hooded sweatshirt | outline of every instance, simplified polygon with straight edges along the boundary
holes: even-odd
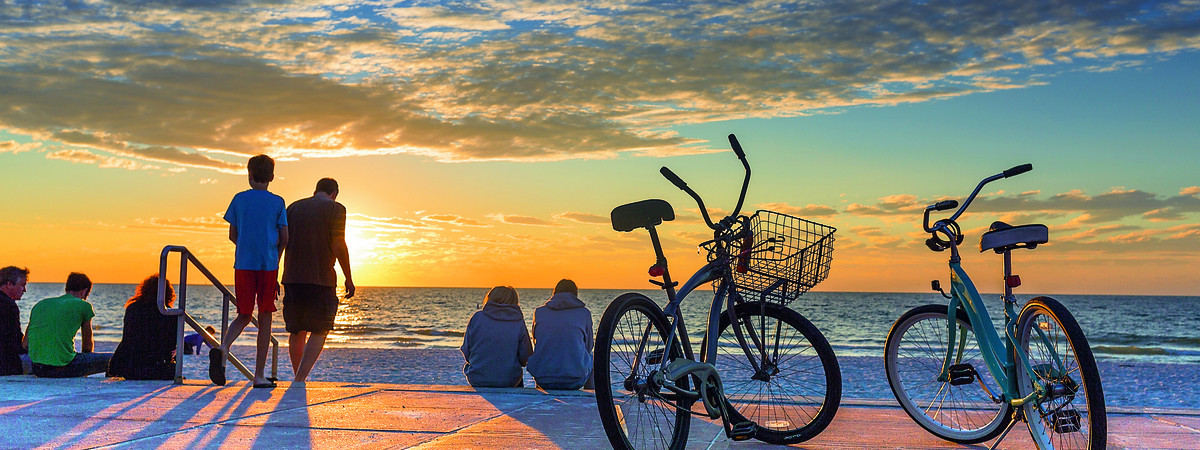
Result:
[[[575,294],[564,292],[555,295],[542,306],[535,309],[533,324],[533,334],[536,347],[533,354],[529,359],[528,370],[540,386],[561,389],[577,389],[584,385],[593,367],[592,349],[594,344],[591,312]]]
[[[464,371],[470,385],[480,387],[515,387],[523,381],[523,370],[532,352],[530,338],[519,306],[488,302],[470,318],[464,336],[464,341],[460,349],[466,360]]]

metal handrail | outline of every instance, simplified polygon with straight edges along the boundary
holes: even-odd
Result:
[[[184,246],[168,245],[161,251],[157,303],[159,311],[164,315],[181,317],[177,322],[176,349],[184,349],[184,322],[188,324],[199,334],[210,347],[221,348],[221,344],[186,312],[187,273],[189,263],[195,266],[223,295],[223,304],[221,336],[225,336],[228,329],[229,319],[229,306],[236,303],[234,294],[226,287]],[[170,308],[165,305],[167,283],[161,281],[166,279],[168,255],[173,252],[180,252],[180,273],[178,281],[178,290],[176,307]],[[249,381],[254,379],[253,373],[239,360],[229,352],[224,351],[222,356],[232,363]],[[272,335],[270,340],[273,347],[271,370],[272,378],[278,378],[279,341]],[[176,357],[175,384],[183,384],[183,366],[184,358]],[[258,328],[258,320],[252,316],[251,323]]]

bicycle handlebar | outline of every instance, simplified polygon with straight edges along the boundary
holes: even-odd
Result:
[[[744,201],[751,175],[751,170],[743,150],[733,133],[728,136],[732,150],[743,165],[745,173],[738,201],[736,206],[731,214],[715,224],[711,219],[701,197],[693,190],[678,176],[668,168],[664,166],[660,168],[660,173],[673,184],[693,198],[698,204],[704,220],[710,229],[716,230],[729,228],[739,215]]]
[[[942,201],[925,208],[924,214],[923,227],[926,232],[935,232],[936,230],[944,228],[946,223],[952,223],[960,217],[974,200],[985,185],[993,181],[1018,175],[1032,170],[1032,164],[1026,163],[1005,170],[1001,173],[984,178],[951,217],[937,221],[932,228],[929,225],[929,213],[932,211],[939,211],[951,209],[958,205],[958,201],[952,200]]]

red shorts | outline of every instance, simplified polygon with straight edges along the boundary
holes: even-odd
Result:
[[[235,269],[235,293],[237,310],[238,314],[247,315],[253,314],[256,303],[260,313],[270,313],[276,311],[275,302],[278,290],[277,275],[278,271],[239,270]]]

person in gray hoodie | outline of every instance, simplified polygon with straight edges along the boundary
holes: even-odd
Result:
[[[523,370],[533,350],[530,339],[519,304],[518,295],[514,288],[507,286],[496,286],[488,292],[481,307],[469,320],[460,349],[466,360],[464,371],[470,385],[478,387],[514,387],[523,386]]]
[[[534,378],[538,386],[544,389],[575,390],[584,387],[591,388],[593,362],[592,351],[594,344],[591,312],[578,297],[578,288],[573,281],[564,279],[557,284],[550,299],[543,305],[535,309],[533,323],[534,353],[529,359],[527,370]]]

